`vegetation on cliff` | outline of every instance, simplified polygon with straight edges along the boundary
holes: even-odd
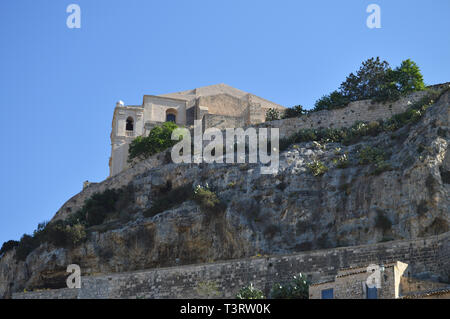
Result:
[[[381,61],[379,57],[371,58],[363,62],[356,74],[350,72],[345,81],[341,83],[339,90],[336,90],[316,101],[315,106],[311,111],[304,110],[301,105],[286,109],[284,113],[274,109],[269,109],[266,114],[266,121],[270,121],[301,116],[316,111],[337,109],[345,107],[351,102],[362,100],[371,99],[375,102],[381,102],[394,101],[407,94],[417,91],[425,90],[425,86],[422,75],[418,66],[415,62],[409,59],[403,61],[399,67],[392,69],[387,61]]]
[[[24,261],[31,252],[44,243],[51,244],[56,247],[71,248],[75,247],[82,243],[87,239],[88,233],[88,228],[94,226],[104,223],[106,219],[117,218],[123,218],[125,214],[129,214],[130,203],[134,201],[133,192],[133,187],[129,186],[119,189],[105,190],[104,192],[96,193],[85,202],[81,209],[71,215],[68,219],[40,223],[32,235],[24,234],[19,241],[9,241],[4,243],[0,251],[0,255],[5,252],[16,248],[16,259]]]
[[[372,122],[358,122],[349,128],[345,127],[338,129],[327,128],[319,129],[301,129],[296,133],[288,137],[280,139],[280,151],[286,150],[291,145],[295,143],[308,142],[315,141],[321,143],[341,143],[348,146],[360,142],[365,136],[375,136],[383,132],[393,132],[406,125],[416,123],[421,119],[427,109],[446,91],[429,90],[427,95],[412,105],[404,112],[395,115],[385,121],[381,120]]]
[[[309,299],[309,283],[305,275],[300,273],[297,275],[293,276],[293,278],[290,282],[283,284],[278,283],[273,286],[270,293],[270,299]]]
[[[19,245],[19,242],[15,240],[11,240],[4,242],[1,248],[0,249],[0,255],[1,255],[11,250]]]
[[[139,136],[134,139],[131,143],[129,147],[128,161],[131,162],[134,158],[141,159],[145,159],[153,155],[163,151],[176,144],[178,142],[171,139],[172,131],[179,127],[175,123],[171,122],[166,122],[159,126],[155,127],[152,129],[147,137]]]
[[[417,64],[409,59],[403,61],[400,66],[394,69],[390,68],[389,63],[385,61],[381,61],[379,57],[375,58],[371,58],[363,62],[361,67],[355,74],[351,73],[341,85],[340,89],[324,96],[315,103],[314,111],[335,109],[345,107],[349,102],[361,100],[371,99],[377,102],[381,102],[397,100],[401,96],[416,91],[424,90],[425,86],[423,81],[423,77]]]
[[[288,108],[283,112],[273,108],[270,108],[266,113],[265,121],[271,121],[290,118],[299,117],[303,115],[308,114],[308,111],[304,109],[302,105],[297,105],[290,108]]]
[[[274,299],[309,299],[309,286],[310,284],[305,275],[300,273],[293,276],[292,280],[288,282],[282,284],[278,283],[274,284],[269,294],[269,298]],[[259,289],[254,286],[251,282],[249,285],[241,288],[236,296],[237,299],[265,299],[264,293]]]
[[[63,221],[57,221],[50,223],[44,222],[38,225],[37,229],[33,233],[32,235],[24,234],[17,245],[16,250],[16,258],[19,260],[24,261],[31,252],[44,243],[48,243],[52,244],[56,247],[64,247],[69,248],[74,247],[86,240],[86,233],[84,225],[78,224],[71,225]]]
[[[132,185],[118,189],[108,189],[103,192],[96,193],[89,198],[80,209],[67,220],[68,225],[73,225],[79,223],[87,227],[89,227],[102,224],[107,218],[118,218],[122,217],[126,219],[126,215],[133,214],[127,209],[134,200],[134,189]]]
[[[265,299],[264,293],[259,289],[255,287],[251,282],[248,286],[242,287],[239,291],[236,296],[236,299]]]
[[[166,186],[154,200],[150,208],[146,209],[143,213],[144,217],[151,217],[182,204],[184,202],[190,200],[194,200],[205,213],[216,213],[224,210],[224,205],[215,192],[211,190],[207,184],[205,186],[197,185],[193,188],[191,184],[187,184],[173,189]]]

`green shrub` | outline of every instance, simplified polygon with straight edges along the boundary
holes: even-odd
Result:
[[[175,123],[171,122],[164,122],[161,127],[155,127],[150,131],[149,136],[145,137],[139,136],[133,140],[130,144],[128,154],[128,161],[130,162],[136,158],[141,159],[145,159],[153,155],[163,151],[174,145],[178,142],[171,139],[172,131],[179,127]]]
[[[371,164],[379,162],[384,161],[386,156],[383,150],[380,149],[375,147],[366,146],[358,152],[359,160],[359,164],[363,165],[367,164]]]
[[[48,223],[46,222],[40,223],[32,235],[24,234],[16,246],[16,256],[18,260],[25,260],[29,254],[43,243],[47,242],[57,247],[62,247],[66,248],[75,247],[85,241],[87,237],[86,229],[85,228],[103,223],[106,217],[113,216],[117,216],[119,212],[126,211],[126,209],[134,200],[134,189],[131,185],[120,189],[107,190],[101,193],[97,193],[90,197],[80,209],[66,219]],[[11,246],[12,243],[7,245],[5,249]]]
[[[19,242],[14,240],[10,240],[5,242],[4,242],[0,250],[0,255],[1,255],[13,249],[19,245]]]
[[[347,154],[346,153],[341,155],[337,158],[333,159],[333,163],[337,166],[336,167],[341,169],[346,168],[349,166],[349,159]]]
[[[112,213],[115,209],[114,205],[118,199],[118,195],[116,190],[112,190],[108,189],[102,193],[97,193],[87,200],[83,206],[83,210],[85,213],[87,225],[90,226],[102,224],[108,214],[108,213]]]
[[[266,112],[265,120],[267,121],[271,121],[278,120],[280,119],[280,113],[277,109],[271,108]]]
[[[378,175],[382,173],[387,171],[391,171],[393,169],[390,163],[389,163],[385,161],[381,161],[376,163],[375,164],[375,169],[370,173],[373,175]]]
[[[21,261],[25,261],[25,260],[30,253],[40,245],[39,241],[33,236],[27,235],[29,234],[24,234],[21,238],[18,245],[16,249],[16,255],[17,259]]]
[[[40,243],[47,242],[52,244],[57,247],[65,247],[63,248],[75,247],[85,241],[87,237],[84,225],[80,224],[69,225],[65,221],[59,220],[45,225],[45,228],[40,229],[35,233],[35,237],[37,238]]]
[[[374,148],[367,146],[362,149],[358,152],[359,158],[359,164],[364,165],[369,164],[373,164],[375,168],[372,173],[374,175],[378,175],[385,171],[391,170],[392,168],[391,164],[387,162],[388,156],[385,152],[378,148]]]
[[[106,218],[118,217],[119,215],[127,212],[127,209],[131,207],[134,202],[134,187],[131,185],[117,189],[108,189],[103,192],[96,193],[91,196],[77,212],[68,217],[67,224],[72,225],[80,223],[88,227],[102,224]]]
[[[284,112],[282,117],[283,119],[290,118],[299,117],[305,114],[306,112],[306,110],[304,110],[302,105],[298,105],[291,108],[287,108]]]
[[[265,297],[262,291],[253,286],[253,285],[251,282],[250,285],[242,288],[240,290],[236,296],[236,299],[265,299]]]
[[[151,207],[143,212],[144,217],[152,217],[160,213],[170,209],[181,204],[186,201],[193,198],[193,192],[191,184],[187,184],[167,191],[155,198],[153,202]]]
[[[215,193],[209,189],[207,184],[205,187],[198,185],[194,189],[194,200],[201,208],[203,210],[210,213],[223,212],[225,209],[224,205]]]
[[[314,176],[320,176],[324,174],[324,173],[328,171],[328,168],[321,162],[317,160],[314,160],[314,161],[306,165]]]
[[[295,276],[294,276],[292,281],[286,284],[275,284],[272,289],[269,296],[273,299],[309,299],[309,283],[305,276],[301,273]]]
[[[288,285],[284,285],[280,284],[276,283],[278,284],[274,284],[270,292],[270,298],[273,299],[292,299],[294,298],[289,298],[290,294],[290,290]]]
[[[39,224],[37,228],[33,233],[33,235],[24,234],[16,245],[16,258],[19,260],[24,261],[31,252],[44,243],[52,244],[57,247],[70,248],[78,245],[85,241],[87,237],[84,225],[80,224],[69,224],[68,221],[59,220],[51,223],[44,222]]]
[[[323,96],[323,97],[316,101],[314,111],[328,110],[342,108],[348,105],[350,101],[350,99],[342,94],[342,93],[337,91],[333,91],[331,94]]]

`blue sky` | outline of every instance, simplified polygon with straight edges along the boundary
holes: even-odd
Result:
[[[309,108],[321,96],[337,88],[347,74],[356,70],[362,61],[373,56],[379,56],[396,66],[404,59],[410,58],[419,64],[427,84],[450,81],[450,0],[420,1],[405,0],[387,1],[281,1],[218,1],[70,0],[1,0],[0,5],[0,93],[3,123],[0,127],[2,138],[0,165],[0,243],[33,231],[39,222],[50,219],[63,203],[81,190],[83,180],[100,181],[107,178],[112,114],[116,101],[123,100],[127,104],[141,104],[143,94],[161,94],[219,83],[225,83],[287,106],[301,104]],[[376,2],[381,8],[381,29],[366,28],[366,6]],[[73,2],[81,7],[81,29],[68,29],[66,7]]]

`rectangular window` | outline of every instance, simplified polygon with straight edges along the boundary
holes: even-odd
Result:
[[[332,288],[330,289],[326,289],[321,291],[321,299],[333,299],[333,290]]]

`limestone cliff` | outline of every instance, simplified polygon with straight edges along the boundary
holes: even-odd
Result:
[[[163,154],[138,164],[133,168],[103,182],[89,187],[66,203],[55,217],[55,220],[65,218],[80,208],[86,198],[96,192],[128,185],[132,188],[132,199],[126,204],[126,218],[110,219],[108,223],[90,228],[88,240],[76,248],[66,249],[44,244],[29,254],[25,261],[16,261],[14,249],[6,253],[0,259],[0,296],[5,296],[14,291],[37,288],[55,288],[64,286],[66,265],[73,263],[80,264],[84,275],[204,262],[260,255],[268,255],[401,239],[410,239],[442,233],[449,231],[450,191],[450,93],[446,92],[417,123],[407,125],[395,131],[366,137],[358,143],[348,146],[337,143],[318,144],[314,142],[296,143],[280,154],[280,169],[277,175],[260,175],[258,164],[171,164]],[[143,212],[150,208],[158,197],[179,186],[207,184],[213,189],[226,207],[214,213],[206,212],[194,201],[190,199],[152,217],[144,217]],[[385,157],[385,169],[378,170],[375,164],[360,160],[364,150],[382,150]],[[309,164],[316,161],[328,169],[314,177]],[[344,154],[347,159],[344,166],[341,160]]]

